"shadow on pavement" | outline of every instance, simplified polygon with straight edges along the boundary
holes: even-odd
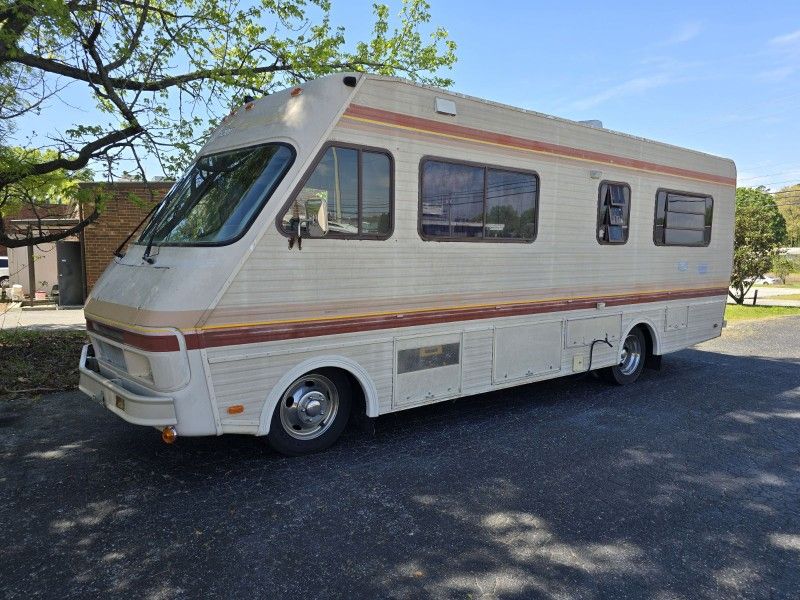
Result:
[[[0,585],[10,598],[33,594],[123,593],[145,597],[219,596],[391,598],[563,598],[682,598],[789,597],[800,588],[800,373],[797,360],[733,356],[689,349],[667,358],[662,373],[647,372],[637,385],[617,389],[587,377],[555,380],[381,417],[374,438],[354,430],[327,453],[296,459],[280,458],[254,437],[184,438],[171,448],[160,443],[156,431],[127,425],[75,393],[5,408],[18,417],[0,423],[0,513],[8,542],[0,550]]]

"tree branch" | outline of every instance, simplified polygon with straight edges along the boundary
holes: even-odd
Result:
[[[19,39],[30,24],[35,14],[34,2],[27,0],[21,0],[0,12],[0,23],[2,23],[2,36],[0,39],[0,62],[7,61],[10,53],[17,48],[17,43]]]
[[[284,72],[293,72],[290,66],[273,64],[268,66],[248,68],[217,68],[203,69],[177,76],[167,77],[150,81],[143,81],[122,77],[109,77],[109,81],[113,88],[134,91],[162,91],[174,86],[195,81],[225,77],[233,77],[246,74],[260,74]],[[100,73],[92,72],[57,61],[43,58],[26,52],[22,52],[17,55],[3,59],[0,54],[0,62],[14,62],[55,74],[90,83],[98,81],[100,77]],[[383,63],[375,63],[367,61],[333,63],[326,65],[319,65],[331,70],[342,69],[356,69],[364,67],[378,69],[388,66]]]
[[[26,235],[23,237],[9,236],[5,231],[0,231],[0,244],[9,248],[13,248],[29,246],[57,241],[76,234],[80,232],[86,227],[98,219],[101,214],[95,206],[92,213],[87,217],[72,227],[61,230],[55,233],[35,236],[33,235]]]
[[[85,167],[98,151],[104,150],[107,146],[132,137],[142,132],[142,126],[135,124],[120,130],[113,131],[87,144],[72,158],[60,157],[54,160],[29,165],[28,168],[16,173],[0,172],[0,188],[23,179],[32,175],[40,175],[52,172],[59,169],[74,171]]]

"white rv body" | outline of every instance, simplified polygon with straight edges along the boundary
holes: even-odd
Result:
[[[161,428],[173,426],[178,435],[267,434],[278,402],[291,383],[311,371],[334,368],[346,371],[363,396],[368,416],[619,364],[622,341],[635,326],[645,332],[652,355],[663,355],[720,335],[731,267],[736,171],[730,160],[394,79],[362,74],[339,74],[319,79],[241,107],[215,131],[199,156],[276,141],[293,148],[294,160],[251,226],[233,243],[211,247],[155,245],[146,261],[143,241],[111,264],[90,295],[85,310],[92,347],[81,359],[81,389],[127,421]],[[426,157],[537,175],[535,240],[516,243],[440,241],[421,235],[420,169]],[[326,147],[379,149],[391,158],[392,201],[391,232],[387,239],[306,238],[289,249],[289,234],[280,227],[283,213]],[[705,246],[655,245],[654,212],[660,189],[712,197],[710,240]],[[598,243],[598,191],[603,182],[623,182],[629,189],[626,244]],[[400,352],[419,350],[421,358],[443,350],[453,350],[450,359],[427,368],[397,369]]]

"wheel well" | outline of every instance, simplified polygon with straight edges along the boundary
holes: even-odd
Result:
[[[351,423],[359,421],[367,417],[366,396],[362,385],[356,376],[346,369],[339,367],[327,367],[316,371],[327,372],[335,372],[345,377],[348,381],[352,392],[350,418]]]
[[[645,361],[645,367],[657,370],[661,368],[661,356],[654,353],[655,343],[655,336],[652,328],[650,324],[643,322],[635,324],[634,328],[638,328],[643,334],[645,341],[646,350]]]
[[[640,323],[635,326],[643,333],[645,339],[647,356],[652,356],[653,352],[653,341],[652,334],[648,325],[644,323]]]
[[[351,405],[351,418],[365,418],[367,413],[366,406],[366,398],[364,390],[359,380],[351,373],[343,369],[340,369],[347,377],[350,383],[353,395]]]
[[[281,397],[292,382],[308,373],[324,371],[346,377],[351,386],[352,392],[351,405],[352,409],[351,416],[364,420],[368,415],[377,416],[378,412],[377,392],[369,375],[359,364],[347,358],[337,355],[323,355],[313,357],[298,364],[284,374],[273,386],[267,397],[261,412],[258,434],[265,435],[269,433],[270,424],[274,414],[275,408]]]

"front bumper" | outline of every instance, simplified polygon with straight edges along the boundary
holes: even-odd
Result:
[[[174,402],[173,397],[143,395],[135,393],[126,388],[124,380],[117,378],[113,379],[106,377],[99,372],[91,343],[83,347],[79,366],[80,374],[79,389],[109,410],[124,420],[133,424],[152,426],[159,428],[177,424]]]

